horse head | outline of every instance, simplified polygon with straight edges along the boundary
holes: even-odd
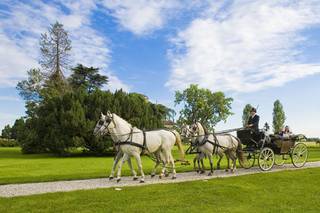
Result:
[[[97,122],[95,127],[93,133],[95,136],[102,136],[110,132],[109,131],[109,130],[116,127],[116,125],[114,121],[113,115],[112,113],[108,111],[106,115],[105,115],[101,112],[100,118],[98,122]]]

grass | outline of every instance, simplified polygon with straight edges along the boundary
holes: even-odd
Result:
[[[73,157],[58,157],[48,154],[22,155],[19,148],[15,147],[16,148],[0,148],[0,184],[35,182],[81,179],[96,178],[106,177],[109,175],[113,161],[113,157],[85,157],[81,156]],[[309,148],[309,161],[320,161],[320,148]],[[145,174],[150,174],[154,164],[149,158],[143,156],[143,165]],[[193,170],[192,165],[184,166],[177,162],[177,172],[191,171]],[[130,175],[130,171],[126,163],[123,168],[122,175]],[[188,155],[187,158],[191,163],[194,155]],[[221,166],[225,167],[227,161],[223,160]],[[176,148],[173,155],[178,156]],[[206,161],[206,167],[209,168],[207,160]],[[214,158],[215,164],[216,162],[216,158]],[[136,169],[135,161],[133,161]]]
[[[171,184],[163,184],[135,187],[125,187],[120,191],[116,191],[112,188],[49,194],[10,198],[0,198],[0,212],[4,213],[7,212],[257,212],[261,213],[268,212],[320,212],[320,202],[318,202],[320,194],[320,168],[309,169],[271,173],[262,173],[258,174],[220,179],[214,179],[207,181],[199,181]]]

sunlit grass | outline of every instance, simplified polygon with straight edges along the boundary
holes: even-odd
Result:
[[[31,182],[80,179],[95,178],[107,177],[110,173],[113,161],[113,157],[90,157],[86,156],[66,157],[59,157],[48,154],[39,154],[25,155],[20,153],[20,148],[0,148],[0,184]],[[187,159],[190,161],[191,165],[182,165],[178,162],[176,165],[177,172],[192,171],[193,167],[192,162],[194,155],[187,155]],[[320,161],[320,148],[310,147],[309,150],[309,161]],[[154,162],[144,155],[143,160],[143,166],[145,174],[150,174],[154,165]],[[126,162],[123,168],[122,175],[131,175]],[[175,146],[174,153],[175,158],[180,157]],[[221,164],[223,169],[226,165],[226,160],[224,158]],[[205,160],[206,168],[209,168],[208,160]],[[214,156],[214,163],[216,167],[217,158]],[[134,159],[133,161],[135,168],[137,168]],[[286,163],[290,163],[289,158]]]

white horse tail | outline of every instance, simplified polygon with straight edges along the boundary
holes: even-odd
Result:
[[[185,162],[186,161],[185,158],[185,154],[182,143],[180,134],[176,131],[174,130],[171,132],[175,135],[176,139],[175,143],[178,147],[180,153],[180,157],[181,159],[179,160]]]
[[[233,136],[235,140],[239,141],[238,142],[238,145],[236,151],[237,156],[239,159],[241,163],[244,163],[244,157],[242,148],[242,144],[240,139],[234,136]]]

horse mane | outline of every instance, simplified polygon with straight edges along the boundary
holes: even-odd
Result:
[[[132,125],[128,122],[116,114],[114,112],[113,115],[114,116],[117,118],[118,118],[119,121],[125,123],[125,124],[130,126],[131,129],[132,127]]]
[[[204,126],[202,124],[203,130],[204,128],[205,135],[208,135],[209,133],[208,129]]]
[[[206,134],[207,136],[208,132],[207,128],[206,128],[199,122],[197,122],[198,127],[202,127],[202,128],[204,132],[204,134]]]

